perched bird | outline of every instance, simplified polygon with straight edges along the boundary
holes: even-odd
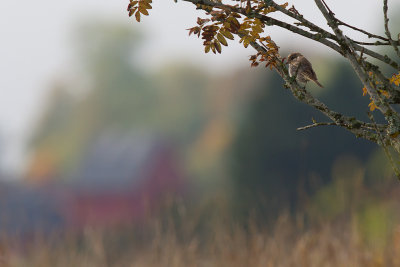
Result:
[[[302,54],[298,53],[291,53],[288,57],[289,70],[289,74],[291,77],[296,76],[296,80],[301,83],[306,83],[311,80],[315,82],[319,87],[324,88],[323,87],[318,81],[317,77],[312,67],[312,65]]]

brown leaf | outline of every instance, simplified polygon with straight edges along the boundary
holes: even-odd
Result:
[[[250,56],[249,60],[253,61],[257,59],[257,55],[254,55]]]
[[[137,7],[135,7],[135,8],[130,10],[129,13],[129,17],[130,17],[134,14],[137,9]]]
[[[210,19],[201,19],[199,16],[197,19],[197,24],[201,26],[202,25],[210,21]]]
[[[138,22],[140,22],[140,13],[138,10],[135,14],[135,17]]]
[[[146,15],[150,15],[149,14],[145,7],[139,6],[139,10],[141,14],[142,12],[142,14],[148,16]]]
[[[251,67],[256,67],[260,64],[257,62],[252,62],[251,65]]]
[[[139,5],[140,6],[142,6],[146,8],[147,9],[152,9],[152,7],[149,3],[142,1],[141,1]]]

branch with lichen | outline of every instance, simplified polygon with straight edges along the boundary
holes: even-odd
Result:
[[[333,121],[333,124],[344,127],[345,128],[357,136],[369,140],[373,142],[377,142],[379,133],[375,132],[372,125],[361,121],[353,117],[349,117],[332,110],[325,104],[316,98],[309,92],[299,85],[296,80],[291,78],[289,75],[285,64],[282,63],[277,66],[277,72],[284,80],[294,96],[300,101],[304,103],[313,107],[321,112],[326,116]],[[251,42],[250,44],[253,48],[262,53],[267,53],[264,47],[260,45],[256,42]],[[380,124],[377,129],[381,132],[385,132],[385,126]],[[278,58],[279,63],[283,61]]]

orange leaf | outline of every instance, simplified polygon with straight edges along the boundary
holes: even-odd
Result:
[[[142,14],[148,16],[146,15],[150,15],[149,14],[145,7],[141,6],[139,6],[139,10]]]
[[[140,14],[138,10],[135,14],[135,17],[138,22],[140,22]]]
[[[363,96],[367,95],[368,92],[366,87],[364,87],[362,88],[363,92]]]
[[[368,106],[369,106],[370,110],[370,111],[374,111],[377,107],[374,102],[375,101],[371,101]]]

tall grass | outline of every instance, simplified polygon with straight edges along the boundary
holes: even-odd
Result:
[[[201,226],[188,217],[180,219],[178,223],[174,220],[149,219],[146,223],[108,229],[98,229],[88,228],[81,232],[73,231],[52,236],[38,234],[24,240],[14,240],[9,235],[2,238],[0,249],[1,253],[0,266],[64,267],[77,266],[94,267],[117,266],[185,266],[286,266],[400,266],[400,224],[394,228],[384,246],[375,246],[362,238],[356,223],[352,220],[345,220],[323,224],[306,229],[300,221],[283,214],[272,226],[257,226],[251,221],[246,228],[233,223],[228,220],[211,218],[211,223],[201,229]]]

